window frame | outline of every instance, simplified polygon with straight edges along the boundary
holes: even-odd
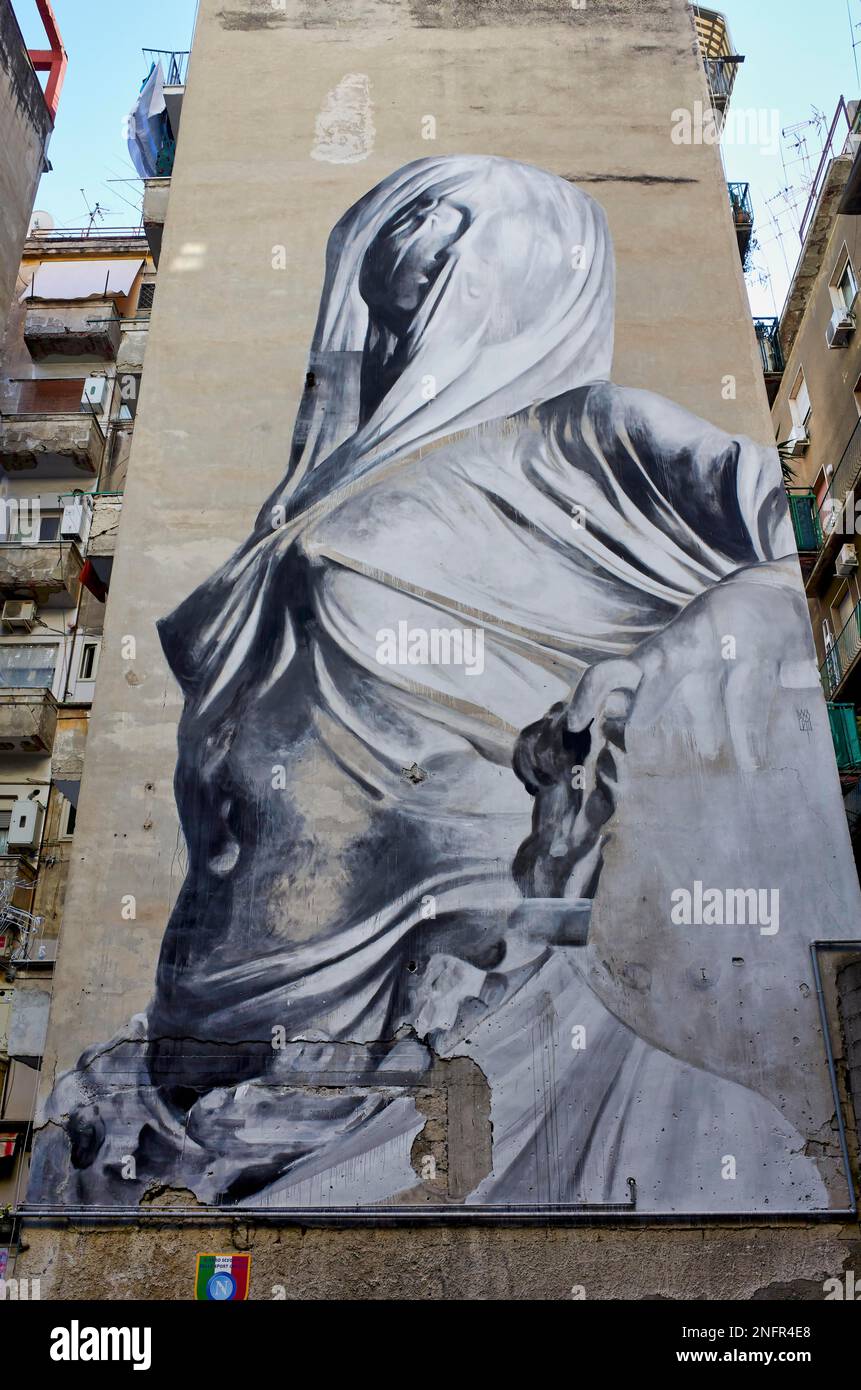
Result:
[[[847,245],[844,241],[829,282],[829,291],[832,303],[832,309],[849,315],[853,313],[859,290],[859,279]],[[842,287],[848,272],[854,291],[850,300],[847,300]]]
[[[788,397],[790,414],[794,426],[807,429],[811,418],[813,409],[806,377],[803,367],[799,367],[799,369]],[[807,404],[806,413],[802,414],[798,403],[803,394]]]

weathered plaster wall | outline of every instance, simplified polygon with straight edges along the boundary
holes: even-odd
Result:
[[[147,1227],[67,1231],[58,1245],[52,1232],[31,1226],[24,1235],[29,1246],[18,1264],[18,1273],[40,1278],[43,1299],[190,1299],[193,1295],[195,1251],[252,1251],[251,1298],[372,1300],[569,1299],[823,1299],[823,1281],[859,1267],[861,1248],[856,1226],[809,1228],[688,1229],[647,1227],[640,1229],[430,1229],[322,1230],[207,1227],[195,1231]]]
[[[31,64],[10,5],[5,5],[0,12],[0,205],[3,215],[0,221],[0,345],[4,337],[9,306],[12,299],[23,245],[44,160],[44,153],[51,125],[41,88]]]
[[[46,1069],[49,1082],[96,1039],[106,1039],[149,1001],[159,944],[186,867],[171,786],[180,697],[160,649],[154,624],[214,570],[246,536],[261,501],[282,475],[317,311],[326,235],[347,207],[394,168],[432,153],[502,154],[566,175],[599,198],[609,215],[619,269],[615,381],[662,392],[707,419],[768,444],[773,436],[718,155],[710,146],[679,147],[671,142],[672,110],[707,98],[690,18],[682,0],[608,0],[574,12],[567,3],[507,4],[359,1],[321,6],[204,0],[191,69],[117,554],[67,901]],[[805,1230],[329,1231],[255,1233],[255,1297],[280,1284],[298,1294],[567,1296],[581,1282],[590,1296],[744,1296],[781,1285],[811,1291],[855,1254],[836,1227]],[[159,1287],[184,1297],[196,1249],[215,1249],[212,1230],[53,1232],[29,1224],[23,1272],[43,1275],[43,1296],[149,1296],[157,1291],[134,1271],[163,1258],[170,1273]],[[351,162],[331,162],[340,129]],[[212,113],[217,89],[220,127],[230,139],[213,135]],[[133,923],[120,916],[128,894],[137,904]],[[436,121],[436,140],[421,138],[426,116]],[[287,270],[273,270],[273,253],[285,247]],[[725,375],[737,380],[735,399],[726,399]]]

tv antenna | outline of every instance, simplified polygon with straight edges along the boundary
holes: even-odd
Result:
[[[850,29],[850,38],[853,54],[857,86],[861,88],[861,75],[859,75],[859,70],[858,49],[861,44],[861,38],[856,37],[856,31],[861,29],[861,22],[855,21],[853,19],[851,0],[846,0],[847,8],[847,13]]]
[[[800,180],[806,192],[811,188],[815,177],[814,156],[808,148],[808,133],[821,136],[828,123],[824,113],[815,107],[811,107],[812,115],[810,119],[783,128],[781,134],[784,141],[788,143],[795,158],[787,158],[785,147],[782,151],[782,160],[787,183],[791,185],[796,181],[790,170],[801,168]]]
[[[105,221],[105,213],[110,210],[103,207],[97,200],[93,207],[91,206],[84,189],[82,187],[81,193],[88,211],[89,217],[88,233],[92,232],[97,223]]]

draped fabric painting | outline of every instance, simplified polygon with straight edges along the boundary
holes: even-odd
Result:
[[[456,1058],[472,1068],[490,1145],[460,1201],[468,1205],[631,1205],[644,1212],[804,1211],[837,1204],[841,1182],[805,1145],[832,1110],[807,957],[821,885],[802,864],[800,839],[784,818],[788,787],[804,783],[841,844],[836,777],[822,785],[828,733],[776,451],[728,434],[657,395],[612,384],[615,262],[604,211],[566,178],[497,157],[423,159],[389,176],[345,215],[330,235],[322,303],[287,471],[242,548],[159,626],[165,654],[185,697],[175,786],[189,868],[163,942],[152,1006],[117,1038],[94,1046],[54,1087],[34,1165],[37,1199],[133,1205],[154,1185],[189,1189],[201,1202],[280,1207],[434,1202],[434,1165],[422,1166],[423,1090]],[[799,1075],[796,1103],[785,1100],[787,1068]],[[850,879],[823,866],[839,899]]]

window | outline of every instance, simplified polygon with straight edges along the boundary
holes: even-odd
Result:
[[[811,414],[811,404],[803,369],[798,374],[790,395],[789,403],[793,424],[797,426],[806,426]]]
[[[857,603],[855,596],[851,589],[847,586],[839,600],[833,607],[836,622],[835,625],[838,633],[842,631],[851,618]]]
[[[53,685],[58,647],[54,644],[19,643],[0,646],[0,688],[15,689],[51,689]]]
[[[72,802],[66,801],[61,818],[60,838],[70,838],[74,835],[76,822],[77,808]]]
[[[852,311],[858,288],[857,279],[845,243],[830,283],[830,291],[833,307],[844,313],[848,313]]]
[[[838,294],[847,311],[851,311],[857,292],[857,285],[851,262],[847,261],[846,265],[837,286]]]
[[[8,501],[4,503],[0,517],[0,540],[10,544],[35,544],[41,542],[57,541],[60,535],[61,513],[57,511],[42,511],[38,504],[38,498]]]
[[[79,681],[94,681],[96,674],[99,649],[99,642],[85,642],[82,647],[78,676]]]
[[[8,846],[8,837],[11,821],[13,802],[12,800],[2,799],[0,802],[0,856],[7,856],[10,852]]]
[[[93,698],[96,679],[98,673],[102,638],[82,634],[75,641],[70,662],[68,690],[66,698],[73,703],[90,704]]]
[[[138,316],[144,316],[151,312],[153,305],[156,286],[154,281],[145,283],[141,287],[138,304]]]
[[[18,383],[18,399],[15,407],[16,411],[24,414],[33,413],[79,413],[86,378],[41,378]]]

